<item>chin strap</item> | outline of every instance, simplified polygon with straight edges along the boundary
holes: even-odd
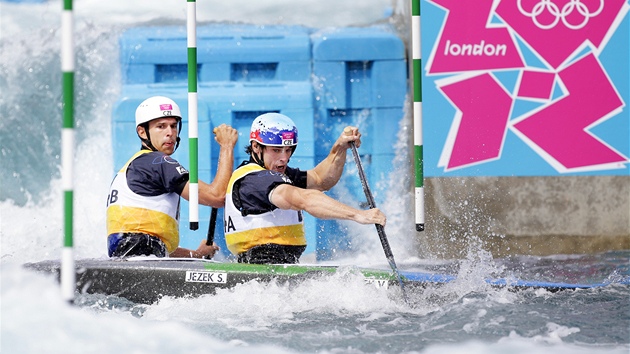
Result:
[[[176,145],[174,151],[175,152],[179,146],[181,138],[180,140],[180,138],[182,127],[183,125],[181,117],[178,121],[178,134],[176,140]]]
[[[152,151],[157,151],[157,150],[153,145],[150,140],[150,138],[148,139],[143,139],[141,138],[143,145]]]
[[[143,144],[145,146],[151,150],[152,151],[157,151],[157,150],[153,145],[151,142],[150,137],[148,126],[148,123],[144,123],[142,126],[144,129],[147,137],[146,139],[142,138],[138,133],[138,136]]]
[[[264,164],[264,160],[262,156],[263,154],[261,149],[261,152],[260,157],[253,152],[252,152],[251,156],[251,160],[262,167],[265,168]]]

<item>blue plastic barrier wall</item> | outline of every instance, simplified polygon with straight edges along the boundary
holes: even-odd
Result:
[[[199,27],[197,31],[199,151],[199,179],[210,183],[216,171],[219,147],[210,133],[214,127],[226,123],[239,130],[239,141],[235,150],[235,167],[248,157],[245,153],[251,123],[256,116],[265,112],[280,112],[292,118],[299,127],[299,145],[290,165],[306,170],[312,168],[325,156],[345,125],[359,125],[363,135],[361,151],[369,182],[375,183],[389,173],[394,153],[393,146],[407,90],[405,51],[401,40],[384,28],[338,29],[331,33],[317,32],[304,27],[294,26],[211,25]],[[165,95],[175,100],[183,111],[183,126],[180,146],[173,156],[185,166],[190,164],[188,154],[187,67],[186,34],[184,26],[135,28],[127,31],[120,38],[122,80],[122,94],[113,111],[114,166],[118,170],[141,145],[135,131],[135,109],[140,102],[153,95]],[[334,222],[317,221],[309,215],[305,215],[308,246],[305,254],[317,254],[318,259],[332,258],[332,249],[344,244],[344,237]],[[188,202],[182,199],[180,223],[181,247],[195,248],[206,238],[210,208],[200,205],[200,229],[194,232],[188,229]],[[365,200],[357,174],[343,177],[358,200]],[[220,208],[215,240],[227,256]]]
[[[315,148],[315,156],[317,161],[324,159],[328,154],[332,145],[347,125],[358,126],[362,135],[362,144],[359,151],[368,182],[374,194],[377,206],[382,205],[383,197],[375,187],[390,175],[395,154],[394,147],[407,91],[407,73],[404,44],[393,34],[378,28],[344,28],[342,29],[324,30],[312,34],[311,39],[313,46],[313,72],[316,82],[315,88],[317,97],[316,101],[315,130],[316,141],[321,142]],[[317,259],[333,259],[334,253],[348,250],[351,246],[343,226],[336,220],[317,220],[317,230],[323,236],[318,238],[317,251]],[[352,169],[346,168],[341,183],[346,186],[351,195],[351,199],[362,201],[366,200],[354,163]],[[345,198],[334,189],[329,194],[335,199]]]

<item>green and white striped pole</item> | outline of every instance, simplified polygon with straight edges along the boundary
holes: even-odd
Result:
[[[424,208],[423,160],[422,115],[422,72],[421,49],[421,27],[420,4],[421,0],[412,0],[412,43],[413,75],[413,82],[414,102],[413,107],[414,129],[415,177],[415,219],[417,231],[423,231],[425,219]]]
[[[72,303],[74,299],[75,285],[75,267],[73,247],[73,163],[75,139],[74,126],[74,70],[75,63],[74,52],[72,0],[64,0],[61,23],[61,62],[63,89],[63,101],[62,105],[63,109],[62,143],[62,187],[64,191],[64,237],[61,264],[60,278],[62,298]]]
[[[189,218],[191,230],[197,230],[199,226],[199,205],[198,164],[198,108],[197,85],[197,59],[196,36],[196,0],[187,0],[187,25],[188,87],[188,118],[190,171],[189,180]]]

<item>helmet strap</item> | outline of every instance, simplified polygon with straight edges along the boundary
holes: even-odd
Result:
[[[175,152],[179,146],[181,140],[180,137],[181,132],[182,128],[182,118],[178,119],[178,134],[176,140],[176,144],[175,148],[173,152]]]
[[[263,155],[264,151],[264,145],[257,143],[260,149],[260,155],[258,155],[254,150],[252,146],[252,150],[251,155],[251,160],[262,167],[265,168]]]
[[[152,151],[157,151],[157,150],[151,142],[148,126],[148,122],[141,125],[140,126],[144,129],[146,136],[146,138],[142,138],[138,132],[138,136],[141,140],[144,146],[151,150]]]

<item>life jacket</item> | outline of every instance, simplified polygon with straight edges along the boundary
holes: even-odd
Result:
[[[169,253],[173,252],[179,245],[179,235],[178,226],[180,195],[176,193],[167,193],[155,196],[144,196],[134,193],[128,186],[126,172],[131,162],[141,155],[151,151],[141,150],[132,157],[116,175],[111,185],[107,203],[107,234],[122,233],[145,233],[159,238],[166,246]]]
[[[265,170],[261,166],[253,163],[239,167],[233,174],[227,186],[224,214],[224,225],[225,237],[228,249],[235,255],[242,253],[257,245],[269,244],[305,246],[306,241],[301,211],[277,209],[254,214],[242,209],[240,205],[235,205],[233,193],[238,193],[238,182],[249,173]]]

